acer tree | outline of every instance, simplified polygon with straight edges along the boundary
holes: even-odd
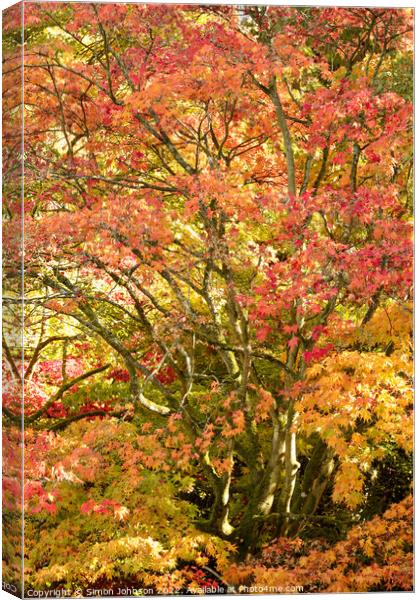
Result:
[[[27,386],[25,417],[30,444],[39,439],[47,483],[29,483],[31,508],[58,510],[67,493],[78,497],[84,520],[102,510],[128,530],[135,525],[117,515],[125,504],[108,489],[103,498],[91,497],[80,487],[101,477],[94,454],[85,454],[86,470],[65,469],[68,490],[54,497],[52,481],[62,482],[55,445],[67,449],[88,424],[92,441],[104,422],[113,432],[116,450],[146,472],[163,473],[168,492],[190,504],[193,530],[220,541],[220,552],[245,559],[272,538],[301,538],[316,521],[337,523],[339,538],[361,519],[369,499],[368,489],[388,459],[400,451],[407,466],[411,450],[412,133],[411,124],[412,12],[404,9],[183,6],[40,3],[25,6],[25,233],[28,339],[24,368],[17,367],[14,348],[4,349],[12,380]],[[68,574],[51,564],[37,582],[68,581]],[[5,420],[17,424],[22,417],[18,405],[5,397]],[[141,456],[129,436],[140,436],[149,452]],[[21,216],[6,199],[10,223]],[[111,565],[103,574],[106,579],[119,578]],[[164,530],[149,535],[165,544]],[[11,41],[19,24],[11,22],[8,36]],[[405,482],[397,502],[410,492]],[[72,581],[88,577],[71,570]],[[137,535],[136,549],[146,547]]]
[[[377,516],[366,524],[356,526],[350,529],[345,539],[331,546],[320,540],[305,542],[298,538],[293,539],[281,538],[274,543],[263,548],[261,559],[250,559],[244,564],[230,566],[226,575],[230,580],[245,587],[252,588],[253,584],[275,586],[292,589],[298,580],[304,584],[301,591],[308,592],[336,592],[411,590],[413,574],[412,535],[413,504],[411,495],[402,502],[391,506],[381,517]]]

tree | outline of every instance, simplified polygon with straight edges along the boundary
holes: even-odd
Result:
[[[411,453],[411,236],[412,141],[410,93],[412,14],[409,10],[353,8],[218,7],[41,3],[27,6],[25,14],[25,205],[27,310],[35,320],[27,325],[31,345],[37,327],[44,328],[27,359],[30,373],[41,356],[62,365],[61,376],[42,384],[44,396],[35,409],[33,391],[28,391],[24,417],[31,430],[64,431],[71,421],[97,417],[128,421],[157,438],[156,461],[194,479],[201,501],[191,491],[190,502],[204,505],[197,527],[236,545],[242,559],[274,536],[297,536],[328,498],[355,517],[366,501],[366,486],[391,446]],[[96,402],[86,410],[75,386],[83,381],[94,396],[112,403],[106,410]],[[5,416],[11,423],[22,418],[16,406],[6,406]],[[74,377],[67,376],[68,353],[78,366]],[[344,536],[349,524],[344,518],[339,530]],[[6,354],[13,372],[13,347]]]
[[[248,563],[229,566],[226,576],[236,585],[240,584],[244,587],[271,587],[276,586],[287,591],[294,591],[298,582],[302,582],[301,592],[355,592],[412,590],[413,566],[412,540],[413,504],[412,495],[400,503],[394,504],[381,516],[377,516],[366,524],[354,526],[348,533],[345,539],[332,546],[326,545],[325,540],[307,543],[300,539],[281,538],[263,549],[262,559],[250,559]]]

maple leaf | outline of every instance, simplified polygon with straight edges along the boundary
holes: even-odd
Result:
[[[264,342],[270,333],[271,333],[272,329],[270,326],[266,325],[256,330],[256,336],[257,340],[263,342]]]
[[[290,338],[288,342],[288,345],[290,349],[294,349],[299,343],[299,338],[295,336],[291,338]]]
[[[114,508],[114,512],[115,518],[119,520],[120,521],[125,521],[128,517],[130,513],[130,511],[127,507],[123,506],[119,506]]]

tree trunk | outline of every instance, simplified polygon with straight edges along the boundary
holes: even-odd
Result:
[[[332,450],[320,439],[315,447],[312,455],[305,469],[301,486],[299,490],[299,494],[295,496],[292,506],[293,513],[302,515],[301,520],[295,520],[289,524],[285,531],[285,535],[292,536],[297,535],[306,521],[305,517],[315,514],[323,494],[333,472],[335,465],[334,456]]]
[[[276,412],[272,411],[273,425],[272,447],[270,457],[264,470],[259,477],[252,478],[261,484],[255,486],[251,491],[248,505],[242,518],[236,533],[236,538],[240,547],[240,559],[245,558],[247,554],[252,553],[255,549],[265,517],[270,513],[274,503],[276,493],[280,482],[285,453],[285,424]]]
[[[291,513],[291,503],[295,487],[300,464],[297,459],[296,442],[296,433],[295,428],[297,415],[294,409],[294,400],[291,399],[288,405],[285,438],[285,480],[281,492],[279,502],[279,512],[282,516],[280,531],[281,536],[285,534],[290,521],[289,516]]]

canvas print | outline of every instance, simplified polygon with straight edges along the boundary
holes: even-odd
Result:
[[[17,3],[3,13],[3,589],[21,598],[413,591],[412,496],[412,408],[413,8],[368,7],[54,2]]]

